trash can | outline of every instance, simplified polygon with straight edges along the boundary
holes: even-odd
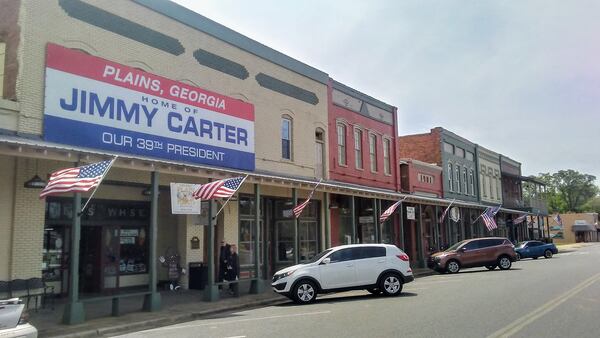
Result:
[[[189,286],[188,284],[189,289],[193,289],[202,290],[204,289],[207,283],[207,279],[208,277],[207,272],[207,267],[201,262],[190,262],[189,265],[188,274],[189,282],[188,280]]]

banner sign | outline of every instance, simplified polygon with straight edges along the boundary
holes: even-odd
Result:
[[[192,195],[195,190],[200,186],[196,184],[170,183],[171,196],[171,200],[172,214],[201,214],[201,201],[195,199]]]
[[[254,143],[254,106],[236,99],[218,94],[77,51],[53,44],[47,45],[44,121],[44,139],[53,142],[186,162],[254,171],[255,166]]]

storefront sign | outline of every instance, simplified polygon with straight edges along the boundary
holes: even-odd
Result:
[[[201,201],[195,199],[192,195],[195,190],[200,186],[195,184],[171,183],[171,198],[172,214],[201,214]]]
[[[374,223],[374,219],[373,216],[360,216],[359,219],[359,224],[367,224]]]
[[[410,220],[415,220],[415,207],[411,207],[407,206],[406,209],[407,215],[407,219]]]
[[[255,170],[254,144],[254,108],[251,104],[103,59],[53,44],[47,44],[44,139],[53,142],[187,162],[249,170]]]

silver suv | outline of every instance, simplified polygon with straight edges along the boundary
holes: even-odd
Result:
[[[326,250],[317,255],[310,262],[289,267],[279,271],[273,276],[272,283],[273,290],[278,293],[284,295],[301,304],[313,302],[316,298],[316,294],[359,289],[365,289],[374,294],[382,293],[387,296],[395,296],[401,293],[403,284],[413,281],[414,277],[409,264],[409,257],[404,252],[394,245],[380,244],[359,244],[334,247]]]

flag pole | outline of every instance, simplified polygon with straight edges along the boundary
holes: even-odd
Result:
[[[106,176],[116,160],[117,160],[118,156],[117,154],[112,160],[108,167],[103,174],[97,185],[92,193],[84,205],[81,209],[78,214],[80,217],[83,213],[88,204],[91,200],[98,189],[103,180]]]
[[[308,200],[310,200],[312,197],[317,188],[321,183],[323,179],[322,177],[313,189],[309,195],[307,199]],[[299,214],[294,218],[299,218],[301,214],[303,211],[303,209],[302,209]],[[294,208],[295,209],[297,206],[294,207]],[[304,203],[307,201],[303,202]]]
[[[229,197],[218,211],[212,218],[214,220],[221,212],[224,208],[225,206],[233,196],[241,187],[245,180],[248,178],[249,174],[247,174],[240,183],[237,190],[230,196]]]

